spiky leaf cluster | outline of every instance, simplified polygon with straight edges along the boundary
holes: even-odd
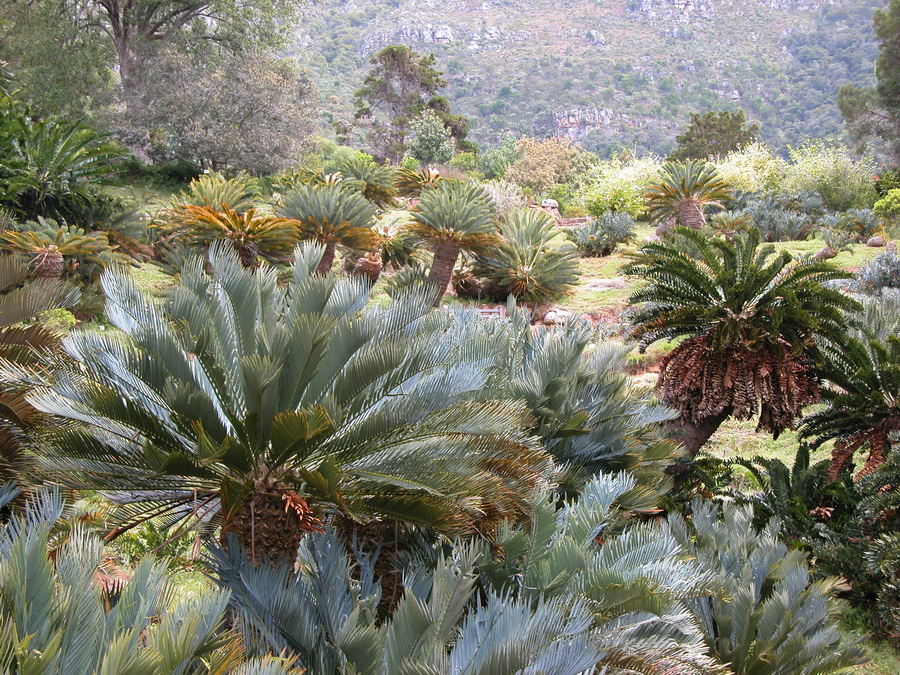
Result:
[[[734,198],[731,187],[720,178],[717,169],[704,161],[690,160],[686,162],[669,162],[663,168],[663,174],[660,181],[650,186],[645,194],[647,212],[652,222],[658,222],[673,218],[680,225],[694,229],[700,229],[706,222],[704,210],[708,208],[725,208],[725,204]]]
[[[195,260],[183,273],[165,310],[143,296],[131,279],[117,270],[104,276],[108,318],[124,336],[80,331],[64,342],[70,360],[60,361],[50,381],[42,380],[31,402],[42,411],[90,425],[57,440],[57,446],[44,460],[44,467],[63,483],[110,491],[119,502],[132,504],[124,515],[136,520],[165,513],[170,521],[212,523],[235,518],[242,533],[264,543],[276,534],[265,530],[262,513],[254,529],[249,504],[262,504],[273,517],[291,504],[309,504],[317,517],[336,512],[358,520],[383,516],[455,533],[522,516],[523,496],[541,481],[550,464],[544,450],[521,432],[525,412],[521,405],[484,398],[485,365],[475,354],[454,355],[454,346],[441,340],[420,296],[394,302],[388,309],[361,310],[367,299],[366,285],[312,274],[322,253],[319,247],[301,247],[288,286],[279,286],[274,268],[244,269],[231,251],[214,246],[209,261],[214,274],[205,274],[203,260]]]

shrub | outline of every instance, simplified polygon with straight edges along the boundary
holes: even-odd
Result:
[[[493,204],[498,216],[502,216],[506,213],[514,209],[523,207],[527,205],[528,199],[520,187],[514,183],[500,179],[485,181],[482,186],[485,192]]]
[[[880,224],[877,216],[873,209],[866,208],[864,209],[853,209],[841,214],[837,217],[838,227],[841,231],[855,237],[856,241],[863,243],[880,231]]]
[[[822,202],[816,193],[807,192],[794,194],[779,194],[769,193],[743,196],[743,214],[749,216],[765,242],[772,242],[805,240],[814,232],[816,221],[825,214]]]
[[[877,293],[886,288],[900,288],[900,256],[891,251],[884,251],[873,259],[859,271],[855,285],[858,290],[867,293]]]
[[[634,238],[634,220],[627,212],[607,212],[583,225],[566,230],[566,238],[574,244],[583,257],[600,257],[610,255],[619,244],[628,242]]]
[[[579,180],[585,199],[585,207],[590,215],[599,216],[608,211],[625,212],[635,218],[640,217],[645,209],[644,195],[647,189],[656,179],[660,171],[660,162],[654,158],[650,158],[639,160],[633,158],[625,160],[614,160],[598,163],[589,168]]]
[[[782,183],[783,188],[793,192],[814,191],[820,196],[827,209],[842,212],[850,209],[871,207],[876,197],[873,178],[874,168],[870,162],[856,160],[844,149],[822,144],[810,144],[798,149],[791,149],[791,163],[788,167]]]
[[[887,191],[873,206],[873,210],[876,215],[889,220],[894,220],[900,217],[900,188],[894,188]]]
[[[517,144],[516,149],[519,156],[506,170],[505,178],[525,188],[529,188],[537,194],[544,194],[558,184],[566,181],[571,175],[575,167],[575,160],[579,150],[566,140],[523,138]]]
[[[760,143],[754,143],[739,151],[729,153],[724,160],[716,164],[721,178],[730,184],[737,190],[748,192],[757,192],[777,189],[780,182],[786,171],[786,162],[776,156],[766,147]]]

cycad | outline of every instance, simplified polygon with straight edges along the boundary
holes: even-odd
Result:
[[[437,289],[437,304],[445,293],[461,250],[477,254],[489,254],[499,241],[494,221],[492,204],[482,189],[474,185],[451,180],[442,180],[437,185],[422,192],[413,216],[414,220],[406,229],[417,241],[434,246],[434,256],[428,282]]]
[[[396,173],[394,184],[397,191],[400,196],[413,198],[418,197],[423,190],[435,187],[441,182],[445,180],[437,169],[425,168],[415,170],[404,167],[400,167]]]
[[[347,189],[338,184],[315,185],[310,184],[299,186],[284,196],[284,202],[277,210],[280,215],[297,221],[301,239],[315,241],[326,247],[317,274],[326,275],[332,268],[337,244],[356,250],[367,250],[376,244],[377,239],[371,227],[377,211],[359,192]]]
[[[42,352],[58,347],[60,336],[38,323],[29,323],[38,315],[48,310],[73,306],[80,296],[76,288],[58,281],[43,279],[28,282],[29,265],[16,256],[0,256],[0,357],[24,365],[33,364]],[[25,448],[29,438],[27,433],[47,423],[45,416],[40,415],[25,399],[26,389],[14,383],[0,391],[0,484],[18,478],[26,462]]]
[[[172,208],[176,209],[182,205],[191,205],[201,207],[207,207],[218,210],[224,205],[235,212],[242,213],[254,207],[261,195],[261,189],[258,180],[242,171],[230,179],[216,172],[212,172],[201,176],[192,181],[186,189],[178,193],[173,199]]]
[[[58,279],[64,276],[78,278],[88,283],[93,283],[105,267],[111,264],[125,262],[127,258],[111,245],[107,233],[102,231],[86,232],[82,228],[60,225],[53,221],[39,218],[37,222],[30,221],[10,229],[0,231],[0,240],[8,250],[30,256],[33,273],[37,278]]]
[[[495,541],[503,555],[492,561],[489,546],[476,540],[427,549],[407,566],[404,575],[405,594],[390,617],[379,625],[375,617],[381,589],[374,577],[373,559],[363,556],[352,562],[340,540],[331,532],[312,535],[303,541],[296,566],[250,568],[237,548],[213,554],[213,569],[218,582],[232,591],[232,603],[244,633],[256,650],[295,652],[312,675],[352,672],[386,675],[396,673],[449,673],[463,675],[505,675],[534,672],[570,675],[595,671],[654,675],[725,672],[703,653],[699,630],[687,614],[682,600],[714,592],[713,576],[682,556],[672,537],[659,527],[639,526],[632,532],[614,536],[612,524],[625,522],[618,514],[623,506],[650,503],[635,495],[633,479],[607,475],[590,484],[582,497],[559,510],[546,491],[533,496],[533,521],[526,531],[509,524]]]
[[[831,386],[822,389],[822,396],[828,407],[804,418],[800,431],[801,439],[809,440],[811,449],[816,449],[829,440],[835,439],[830,475],[834,479],[848,468],[856,451],[867,451],[868,455],[862,470],[864,474],[875,470],[889,454],[895,441],[892,437],[900,428],[900,410],[897,403],[900,392],[900,336],[890,335],[883,340],[859,335],[849,337],[829,353],[824,375]]]
[[[255,266],[260,258],[273,262],[284,262],[290,259],[294,247],[298,241],[298,222],[284,218],[260,215],[253,208],[240,212],[233,210],[224,202],[217,207],[188,205],[179,207],[165,227],[165,239],[175,239],[179,244],[207,247],[215,241],[225,241],[233,247],[245,267]]]
[[[454,313],[453,318],[461,327],[446,332],[471,349],[479,344],[485,359],[493,361],[488,387],[498,395],[524,401],[534,422],[533,432],[556,460],[564,472],[561,482],[565,490],[576,494],[595,473],[626,471],[636,479],[642,489],[659,495],[671,489],[671,477],[665,472],[681,452],[676,443],[663,437],[659,424],[676,416],[672,410],[648,400],[649,394],[638,389],[623,372],[623,361],[630,348],[606,342],[596,345],[594,333],[587,322],[572,320],[562,327],[550,329],[532,328],[528,311],[513,309],[506,321],[484,321],[467,313]]]
[[[245,662],[238,634],[224,627],[229,594],[222,591],[205,591],[197,597],[175,601],[176,587],[168,581],[166,563],[146,559],[139,564],[127,582],[107,590],[95,581],[103,556],[102,542],[77,526],[54,551],[53,561],[48,554],[50,533],[64,506],[56,493],[40,493],[28,503],[23,516],[14,519],[0,529],[0,670],[5,673],[39,673],[50,675],[129,673],[144,675],[218,674],[245,675],[256,673],[287,675],[298,672],[267,658]]]
[[[479,257],[476,275],[485,275],[489,283],[488,289],[493,300],[503,301],[510,295],[520,301],[540,303],[557,298],[573,287],[578,280],[575,248],[568,245],[557,246],[552,242],[561,234],[552,218],[546,213],[533,210],[516,210],[497,226],[502,240],[493,252]]]
[[[141,295],[134,282],[121,272],[108,272],[103,279],[109,319],[123,334],[78,332],[65,340],[69,357],[30,399],[40,411],[87,423],[84,429],[57,439],[56,451],[42,460],[44,468],[63,483],[108,491],[114,500],[131,505],[123,511],[131,523],[159,514],[187,526],[222,523],[223,533],[234,533],[255,559],[292,560],[302,537],[334,514],[364,522],[379,516],[450,532],[489,530],[498,520],[523,516],[522,497],[540,483],[550,464],[546,453],[520,430],[525,414],[520,404],[484,399],[485,365],[474,355],[458,354],[444,342],[421,297],[412,296],[385,307],[362,311],[368,297],[365,285],[313,274],[323,250],[308,244],[300,248],[289,285],[280,287],[273,268],[244,269],[233,252],[215,246],[210,256],[212,277],[203,272],[204,262],[196,259],[183,273],[166,310]],[[14,377],[41,379],[19,371]]]
[[[362,193],[365,198],[382,209],[392,205],[395,201],[396,190],[394,184],[395,173],[391,167],[377,164],[372,160],[362,157],[353,157],[343,161],[340,165],[339,170],[346,177],[359,182],[362,186]]]
[[[52,118],[35,121],[27,111],[10,107],[0,113],[6,117],[4,147],[0,155],[0,173],[4,176],[0,194],[0,204],[11,209],[19,216],[26,219],[50,217],[76,224],[83,210],[89,207],[96,197],[94,187],[116,171],[115,161],[124,157],[124,151],[80,122],[68,123]]]
[[[835,673],[864,661],[858,642],[846,639],[837,622],[842,604],[833,598],[843,587],[834,577],[811,581],[804,553],[790,550],[778,538],[778,522],[773,520],[760,532],[753,528],[753,508],[725,504],[720,515],[718,506],[697,500],[692,504],[692,528],[674,513],[669,518],[673,533],[680,544],[691,553],[707,572],[716,575],[725,586],[725,595],[715,598],[699,598],[689,601],[702,627],[709,650],[737,675],[805,675]]]
[[[694,454],[728,416],[746,420],[759,412],[758,428],[777,434],[793,425],[803,407],[818,400],[819,390],[815,360],[821,360],[823,345],[841,345],[846,336],[846,313],[858,309],[857,302],[824,283],[850,275],[823,262],[793,262],[789,252],[777,253],[771,245],[760,246],[759,233],[755,229],[736,235],[732,241],[709,239],[692,229],[678,228],[674,241],[645,244],[622,272],[648,280],[649,285],[630,296],[629,303],[640,306],[632,313],[633,336],[639,340],[641,349],[660,339],[686,338],[661,363],[658,383],[662,399],[681,413],[678,430],[688,450]]]
[[[649,187],[645,195],[647,210],[652,222],[658,222],[673,218],[681,225],[698,231],[706,222],[704,211],[707,207],[724,208],[726,203],[734,198],[731,187],[721,179],[715,167],[703,161],[690,160],[682,163],[668,163],[664,166],[662,179]]]

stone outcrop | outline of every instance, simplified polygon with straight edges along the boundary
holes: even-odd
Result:
[[[608,109],[592,108],[566,110],[554,113],[555,133],[557,138],[567,138],[573,141],[581,140],[590,133],[598,130],[613,133],[619,132],[625,128],[661,128],[666,129],[675,128],[675,123],[671,121],[665,121],[654,118],[634,116]]]

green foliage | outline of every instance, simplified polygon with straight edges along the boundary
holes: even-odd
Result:
[[[0,357],[25,365],[36,363],[40,351],[58,347],[60,335],[44,322],[33,322],[36,316],[74,305],[80,295],[75,288],[57,280],[28,280],[30,270],[27,262],[14,255],[0,256]],[[31,440],[26,433],[50,422],[26,401],[27,387],[13,384],[0,389],[0,484],[13,480],[22,481],[22,470],[32,462],[26,450]]]
[[[732,188],[721,179],[715,167],[702,161],[690,160],[683,163],[667,163],[663,168],[662,179],[649,187],[645,194],[647,212],[652,223],[673,219],[682,226],[698,229],[705,223],[705,210],[710,207],[721,209],[733,198]]]
[[[509,213],[507,218],[497,225],[502,239],[498,247],[488,255],[480,256],[476,272],[478,276],[485,276],[488,283],[488,296],[501,302],[509,296],[528,302],[545,302],[559,297],[568,291],[577,283],[578,277],[574,251],[571,246],[557,247],[552,242],[561,234],[552,217],[545,213],[532,210],[521,210]]]
[[[892,188],[882,195],[883,196],[874,203],[873,210],[879,217],[896,221],[900,215],[900,188]]]
[[[900,256],[891,251],[884,251],[871,260],[858,272],[855,287],[859,290],[866,293],[880,293],[883,289],[894,288],[900,288]]]
[[[723,159],[716,162],[716,166],[723,180],[739,191],[753,193],[757,192],[778,191],[781,187],[784,176],[787,171],[787,162],[773,154],[771,150],[761,143],[754,143],[742,149],[730,153]]]
[[[643,348],[657,340],[711,333],[713,347],[742,343],[750,347],[773,340],[783,340],[792,345],[807,345],[809,336],[834,345],[841,345],[845,331],[845,312],[859,309],[858,303],[824,284],[829,281],[850,278],[850,274],[828,264],[819,262],[794,262],[788,251],[777,252],[772,245],[761,245],[758,230],[740,233],[730,242],[718,238],[708,239],[699,233],[681,227],[676,234],[692,245],[690,252],[676,242],[646,243],[622,272],[651,281],[650,285],[634,293],[629,299],[631,304],[646,303],[632,315],[633,333]]]
[[[271,216],[257,215],[256,210],[251,208],[240,213],[228,207],[223,201],[218,207],[183,205],[173,210],[168,222],[162,229],[162,240],[174,240],[181,245],[208,248],[213,242],[223,241],[232,246],[245,266],[255,266],[260,258],[273,262],[284,262],[289,260],[297,242],[299,221]]]
[[[0,231],[0,240],[8,250],[27,255],[31,258],[32,267],[35,275],[47,278],[64,278],[74,280],[83,285],[95,284],[104,270],[110,266],[127,262],[128,258],[111,244],[108,234],[101,231],[87,232],[82,228],[60,225],[53,220],[40,218],[36,221],[28,221],[11,229]]]
[[[111,672],[168,675],[176,673],[247,673],[239,665],[243,655],[237,634],[224,628],[229,593],[209,590],[198,597],[176,600],[176,590],[166,576],[166,565],[147,557],[134,569],[127,583],[104,581],[102,543],[79,525],[71,530],[50,556],[51,534],[65,507],[57,493],[41,493],[29,502],[26,512],[0,528],[0,655],[0,670],[11,673],[79,673],[98,675]],[[275,671],[287,675],[286,668]]]
[[[218,582],[232,590],[232,602],[247,636],[266,650],[295,653],[312,675],[344,671],[366,673],[429,672],[501,675],[533,669],[560,675],[574,675],[596,668],[621,669],[625,672],[694,674],[725,672],[700,652],[697,628],[684,615],[682,600],[712,592],[710,576],[682,557],[671,536],[658,528],[639,525],[616,537],[622,509],[650,505],[626,474],[600,476],[588,485],[582,497],[560,506],[544,491],[531,498],[535,517],[526,530],[507,524],[496,541],[507,554],[493,560],[488,546],[476,541],[454,543],[453,548],[428,544],[407,564],[404,574],[405,591],[391,617],[378,625],[375,611],[381,592],[372,558],[361,556],[351,563],[333,532],[308,537],[301,546],[298,567],[248,567],[242,553],[214,553],[213,564]],[[610,540],[601,547],[595,543],[598,535]]]
[[[8,101],[0,101],[0,205],[25,218],[53,217],[76,225],[97,199],[94,186],[105,181],[108,176],[117,170],[114,162],[124,156],[123,151],[106,137],[98,134],[80,122],[71,123],[52,117],[37,121],[32,119],[29,112]]]
[[[370,156],[350,156],[339,163],[339,172],[350,179],[361,183],[363,196],[368,200],[380,208],[384,208],[393,204],[396,191],[394,187],[395,172],[391,167],[377,164]]]
[[[441,180],[434,186],[424,190],[420,195],[416,210],[413,215],[414,223],[410,225],[410,232],[425,241],[448,239],[461,242],[471,240],[470,250],[478,252],[488,252],[480,247],[484,238],[483,245],[488,245],[493,239],[493,210],[483,190],[478,186],[453,180]]]
[[[857,208],[870,208],[876,199],[873,179],[874,167],[869,160],[856,160],[846,149],[820,144],[808,144],[797,149],[791,148],[791,164],[782,184],[783,189],[790,192],[812,191],[817,193],[823,201],[825,208],[831,211],[841,212]]]
[[[314,275],[322,248],[301,245],[288,285],[279,287],[275,271],[267,266],[248,271],[228,249],[212,247],[209,276],[201,259],[193,260],[172,289],[166,310],[140,294],[133,281],[117,270],[104,275],[108,319],[123,336],[81,331],[66,338],[71,361],[61,359],[52,373],[26,375],[42,382],[34,403],[45,412],[77,420],[90,409],[89,425],[66,435],[43,463],[62,482],[106,491],[125,507],[120,516],[131,523],[165,513],[169,521],[208,527],[221,523],[261,556],[291,558],[308,522],[285,510],[284,495],[322,515],[326,508],[363,521],[378,515],[458,533],[486,524],[484,506],[490,504],[490,518],[519,517],[519,494],[529,494],[549,464],[544,451],[518,431],[524,419],[521,404],[490,400],[482,389],[485,366],[479,356],[444,343],[440,321],[429,320],[428,302],[413,294],[387,307],[364,310],[368,291],[362,283]],[[256,504],[255,528],[249,525],[251,504]]]
[[[746,195],[743,199],[743,209],[740,213],[748,217],[759,231],[766,242],[794,241],[804,241],[815,232],[816,224],[826,214],[823,202],[815,192],[792,193],[778,193],[771,192]],[[835,227],[839,227],[839,223],[835,222]]]
[[[453,157],[455,147],[452,136],[436,114],[430,110],[425,110],[410,123],[410,138],[407,151],[410,155],[426,165],[445,164]]]
[[[257,179],[242,171],[229,179],[217,172],[202,175],[191,181],[187,188],[174,196],[172,200],[172,208],[181,205],[191,205],[219,210],[224,206],[241,214],[254,206],[261,199],[261,187]]]
[[[626,243],[634,239],[634,219],[626,212],[620,212],[608,211],[582,225],[573,227],[565,231],[566,238],[576,246],[582,257],[599,257],[611,255],[619,244]]]
[[[900,144],[900,119],[897,114],[897,106],[900,101],[900,68],[897,63],[900,58],[900,4],[895,0],[889,0],[886,8],[876,10],[874,16],[874,32],[880,43],[879,52],[875,65],[876,87],[858,87],[851,84],[843,84],[838,95],[838,106],[852,136],[863,142],[875,137],[884,141],[896,158]]]
[[[394,45],[383,48],[370,59],[371,70],[364,80],[363,85],[355,94],[356,118],[367,121],[369,125],[369,141],[376,150],[376,154],[396,161],[402,157],[407,146],[407,137],[412,120],[419,115],[425,106],[427,96],[431,96],[447,84],[435,68],[435,55],[421,56],[406,46]]]
[[[662,400],[681,411],[683,420],[692,425],[684,442],[695,452],[728,415],[745,420],[759,412],[758,427],[776,435],[794,424],[804,406],[816,401],[818,377],[810,365],[822,359],[823,350],[840,347],[846,338],[846,312],[859,310],[858,303],[825,283],[851,275],[823,262],[794,262],[788,252],[777,253],[772,245],[761,246],[758,230],[739,233],[730,241],[708,238],[693,229],[677,228],[673,242],[646,243],[622,272],[651,282],[628,299],[631,304],[644,303],[632,313],[633,334],[642,348],[658,340],[688,337],[661,364],[659,382]]]
[[[704,570],[717,576],[724,585],[724,597],[688,601],[699,618],[709,650],[738,675],[750,674],[775,675],[782,673],[834,673],[865,661],[859,644],[846,639],[836,623],[843,604],[833,598],[844,588],[837,578],[828,578],[811,581],[804,553],[790,550],[778,540],[779,522],[773,519],[760,531],[753,527],[753,508],[726,504],[721,507],[695,500],[690,528],[678,515],[670,515],[669,520],[675,539],[696,558]]]
[[[676,137],[678,148],[668,156],[670,161],[676,161],[692,159],[705,160],[712,158],[723,158],[729,153],[738,152],[755,142],[760,127],[755,124],[747,125],[744,110],[734,111],[708,112],[702,115],[691,113],[689,126],[682,134]]]
[[[599,216],[608,211],[625,212],[635,218],[640,217],[645,211],[644,193],[659,175],[660,164],[652,158],[639,160],[631,157],[624,160],[616,159],[595,164],[587,168],[579,180],[582,185],[587,212],[594,216]]]

